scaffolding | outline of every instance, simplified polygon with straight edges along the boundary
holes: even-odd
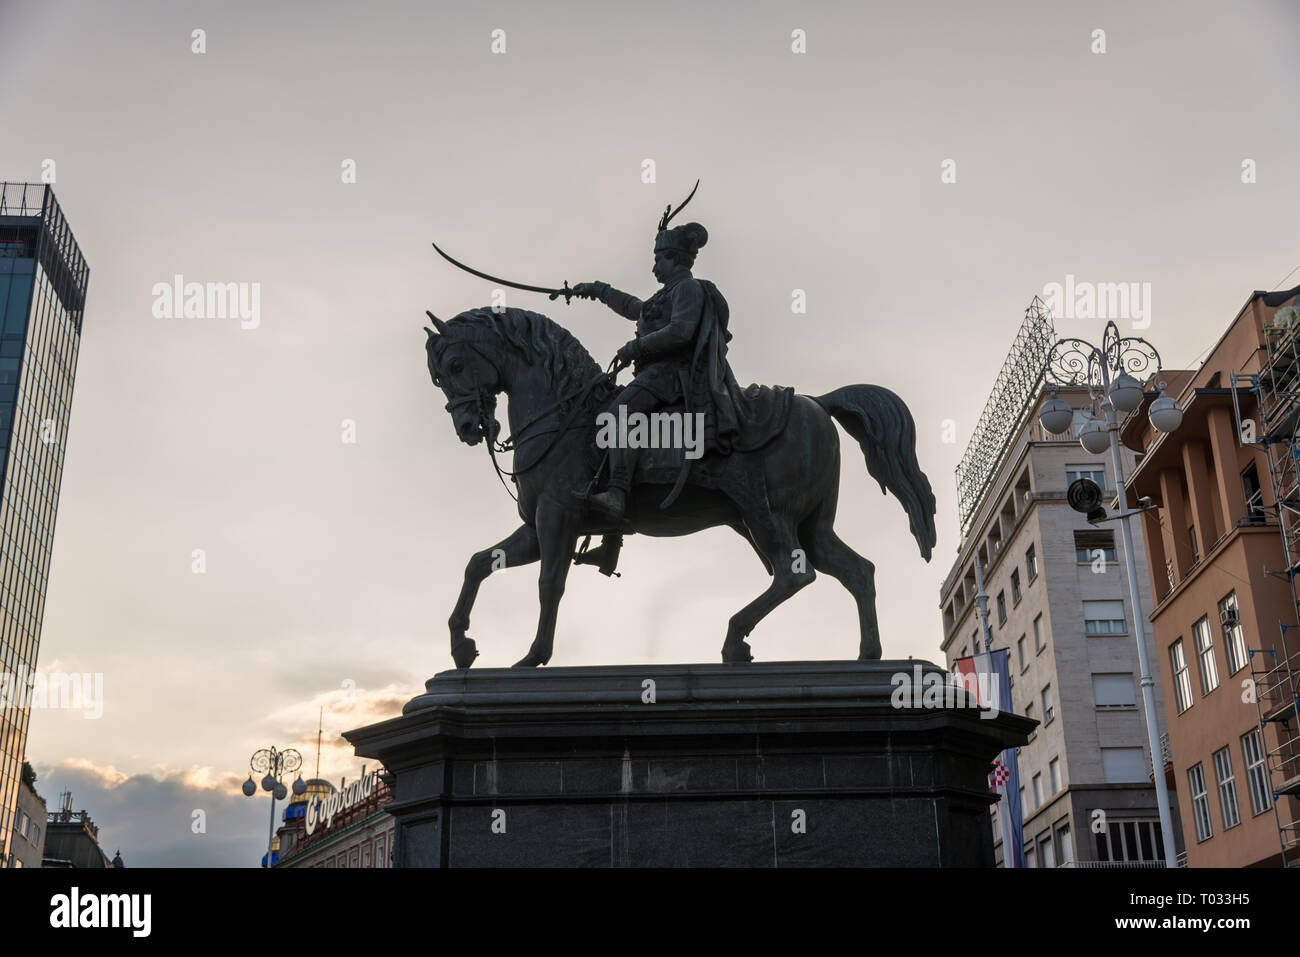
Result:
[[[1261,445],[1266,453],[1274,502],[1272,507],[1281,536],[1285,568],[1271,573],[1288,581],[1295,618],[1290,622],[1280,621],[1277,646],[1248,649],[1259,720],[1260,735],[1284,868],[1300,866],[1300,820],[1292,819],[1290,801],[1281,807],[1279,799],[1288,796],[1300,797],[1300,592],[1296,583],[1300,570],[1300,323],[1295,308],[1279,309],[1271,325],[1264,327],[1268,357],[1257,374],[1233,374],[1231,378],[1234,411],[1241,443]],[[1257,421],[1245,414],[1237,390],[1248,389],[1255,399]],[[1276,735],[1276,746],[1270,746],[1269,731]]]

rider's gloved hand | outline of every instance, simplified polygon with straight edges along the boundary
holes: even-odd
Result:
[[[640,343],[636,340],[631,340],[617,351],[616,358],[621,365],[631,365],[640,355]]]
[[[572,287],[572,291],[575,296],[586,299],[599,301],[611,286],[607,283],[597,281],[580,283]]]

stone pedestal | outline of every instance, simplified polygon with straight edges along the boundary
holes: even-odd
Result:
[[[437,674],[397,718],[346,733],[358,756],[378,759],[394,777],[395,867],[529,866],[993,866],[987,775],[991,761],[1005,747],[1024,744],[1033,721],[1013,714],[984,717],[958,694],[957,706],[921,707],[920,692],[898,705],[895,676],[943,673],[932,664],[912,660],[454,670]]]

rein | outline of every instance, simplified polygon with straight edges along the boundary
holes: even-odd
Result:
[[[477,380],[473,383],[474,392],[451,400],[446,407],[449,412],[462,405],[476,403],[480,426],[484,435],[490,460],[500,482],[512,499],[518,502],[518,498],[504,481],[507,475],[516,485],[519,476],[538,466],[566,433],[576,427],[574,419],[586,405],[595,388],[604,381],[616,386],[617,371],[623,366],[615,358],[606,371],[568,392],[552,404],[530,418],[513,434],[498,443],[492,436],[492,423],[484,393],[478,386]],[[496,458],[497,452],[517,451],[520,442],[552,434],[556,436],[531,463],[524,467],[511,471],[502,468]],[[529,429],[570,402],[574,401],[559,426],[523,438]]]

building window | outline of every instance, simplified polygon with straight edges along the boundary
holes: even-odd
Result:
[[[1170,647],[1171,662],[1175,688],[1178,711],[1180,715],[1192,706],[1192,695],[1186,659],[1183,644],[1183,639],[1179,638]]]
[[[1022,821],[1028,816],[1029,808],[1025,800],[1025,788],[1022,784],[1019,788],[1019,796],[1022,809]]]
[[[1189,526],[1188,531],[1192,564],[1195,565],[1200,560],[1198,543],[1195,526]]]
[[[1244,639],[1244,635],[1240,622],[1237,601],[1234,590],[1218,604],[1221,626],[1223,631],[1230,676],[1245,667],[1248,662],[1248,656]]]
[[[1132,673],[1094,673],[1092,677],[1095,705],[1099,708],[1127,708],[1136,706],[1136,700]]]
[[[1230,752],[1227,746],[1214,753],[1213,758],[1225,831],[1240,823],[1240,819]]]
[[[1199,669],[1203,688],[1203,694],[1208,694],[1218,686],[1217,668],[1215,662],[1213,650],[1212,634],[1207,617],[1203,617],[1194,626],[1194,633],[1196,641]]]
[[[1034,644],[1036,652],[1042,651],[1044,645],[1041,627],[1042,617],[1041,613],[1034,618],[1033,624]]]
[[[1097,561],[1112,563],[1117,562],[1117,557],[1113,530],[1076,530],[1074,534],[1076,553],[1076,563],[1081,564],[1091,564]]]
[[[1257,728],[1241,737],[1242,748],[1251,799],[1252,813],[1257,815],[1271,808],[1271,797],[1262,744],[1261,731]]]
[[[1042,689],[1041,696],[1043,711],[1044,726],[1051,723],[1054,717],[1054,710],[1051,705],[1050,700],[1050,684]]]
[[[1032,777],[1032,788],[1035,810],[1042,806],[1043,801],[1042,786],[1042,777],[1041,772],[1037,772]]]
[[[1046,868],[1055,868],[1056,866],[1052,835],[1049,830],[1039,837],[1038,842],[1038,849],[1040,862],[1040,866]]]
[[[1052,795],[1061,790],[1060,764],[1059,757],[1053,757],[1049,762],[1049,782]]]
[[[1103,748],[1101,750],[1103,777],[1104,783],[1143,783],[1149,781],[1142,747]]]
[[[1030,842],[1025,845],[1025,864],[1026,868],[1033,868],[1037,867],[1035,849],[1034,845]]]
[[[1026,669],[1027,665],[1025,653],[1025,646],[1026,636],[1022,635],[1017,641],[1017,649],[1020,669],[1022,673]]]
[[[1104,490],[1106,486],[1105,473],[1104,467],[1095,463],[1080,465],[1066,465],[1066,481],[1067,487],[1080,479],[1090,479]]]
[[[1059,824],[1056,830],[1056,836],[1058,848],[1058,856],[1062,867],[1071,865],[1074,860],[1074,852],[1072,838],[1069,823]]]
[[[1025,716],[1034,721],[1034,704],[1032,701],[1026,705],[1025,712]],[[1029,734],[1029,739],[1032,740],[1036,734],[1038,729],[1036,726]]]
[[[1007,611],[1004,591],[1000,591],[997,596],[996,602],[999,624],[1000,626],[1005,624],[1007,616]]]
[[[1085,632],[1090,635],[1124,634],[1126,629],[1125,623],[1124,604],[1122,600],[1098,600],[1096,601],[1083,601]]]
[[[1026,552],[1026,569],[1028,581],[1031,583],[1036,579],[1038,573],[1037,571],[1035,546],[1031,545]]]
[[[1262,491],[1256,464],[1252,462],[1241,474],[1241,478],[1246,507],[1246,520],[1252,524],[1264,524],[1266,520],[1266,514],[1262,500]]]
[[[1095,835],[1097,861],[1108,862],[1162,861],[1164,857],[1163,838],[1158,821],[1117,821],[1108,818],[1109,823],[1105,830]]]
[[[1188,775],[1198,841],[1204,841],[1213,836],[1207,790],[1202,766],[1200,762],[1188,769]]]
[[[1013,604],[1018,604],[1022,596],[1019,573],[1019,569],[1014,569],[1011,574],[1011,583]]]

